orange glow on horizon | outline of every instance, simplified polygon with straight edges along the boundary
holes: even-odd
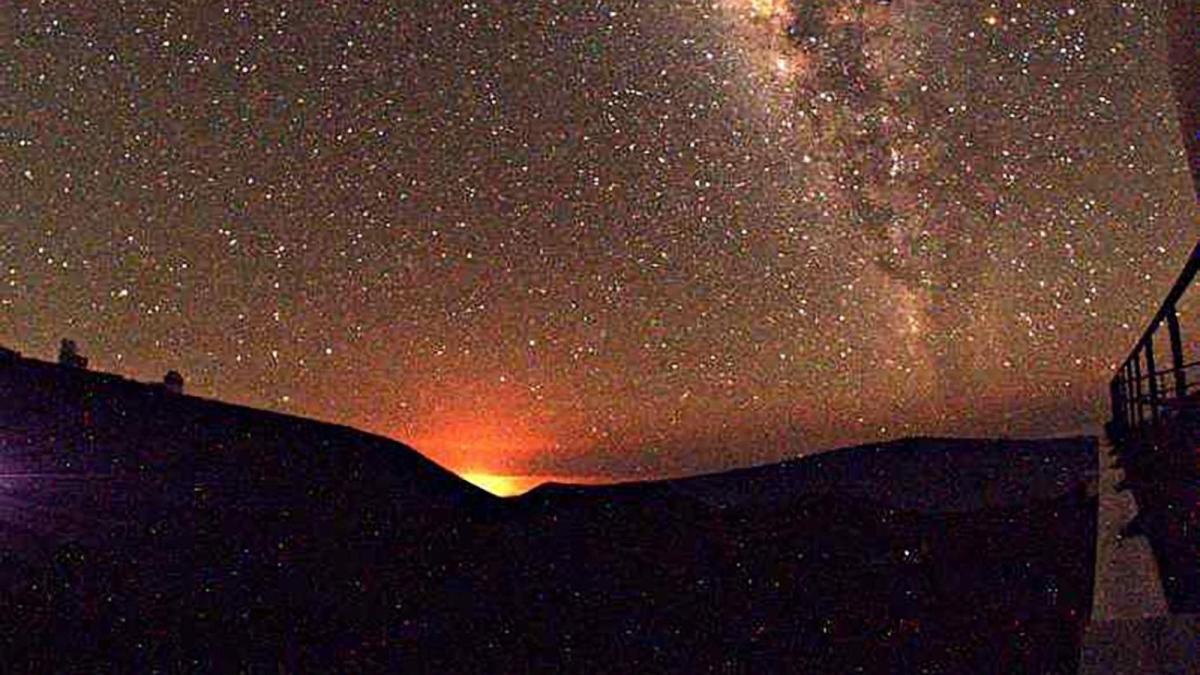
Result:
[[[406,439],[407,443],[439,464],[459,474],[486,475],[501,475],[518,474],[531,459],[555,447],[554,441],[545,434],[534,431],[531,424],[507,420],[501,416],[476,413],[463,415],[458,421],[441,426],[435,430],[417,433]]]
[[[481,472],[464,472],[458,475],[468,482],[497,496],[504,497],[518,496],[527,492],[540,485],[550,482],[569,484],[581,484],[592,485],[608,483],[613,480],[595,477],[574,477],[543,475],[510,475],[492,474]]]
[[[460,474],[461,478],[494,495],[502,497],[515,496],[524,493],[536,486],[542,481],[528,482],[528,477],[516,476],[509,476],[476,472],[467,472]]]
[[[526,392],[511,381],[487,386],[477,381],[462,383],[450,389],[455,393],[445,399],[428,402],[419,409],[410,409],[406,420],[393,424],[389,436],[399,439],[444,468],[476,486],[497,496],[505,497],[523,494],[545,482],[588,483],[610,482],[589,477],[555,475],[534,468],[545,466],[546,459],[568,452],[560,442],[562,418],[550,414],[545,405],[530,399]]]

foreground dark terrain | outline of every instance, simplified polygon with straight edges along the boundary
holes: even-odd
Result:
[[[435,672],[656,671],[1073,672],[1080,634],[1090,608],[1095,530],[1095,442],[1091,439],[1005,442],[921,439],[844,450],[786,463],[697,478],[601,487],[544,486],[519,499],[494,499],[399,444],[341,427],[207,401],[99,374],[9,356],[0,358],[0,644],[8,669],[41,671],[106,669],[113,661],[140,670],[344,671],[405,668]]]
[[[1125,477],[1117,488],[1131,490],[1138,507],[1138,516],[1126,529],[1131,535],[1145,535],[1155,556],[1166,599],[1173,613],[1200,614],[1200,453],[1200,392],[1174,399],[1164,409],[1158,422],[1149,422],[1139,434],[1126,434],[1115,447],[1115,464],[1123,470]]]

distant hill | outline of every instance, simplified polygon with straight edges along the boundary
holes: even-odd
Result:
[[[626,645],[605,623],[640,626],[629,637],[656,634],[639,648],[622,647],[638,667],[685,672],[715,668],[772,672],[1074,672],[1082,630],[1091,607],[1096,519],[1097,439],[1009,440],[914,438],[829,452],[770,465],[681,479],[592,486],[546,484],[513,501],[515,529],[511,551],[537,551],[521,561],[517,588],[553,588],[554,603],[526,620],[537,625],[560,613],[576,617],[584,625],[573,639],[593,645],[590,662],[576,649],[586,667],[601,667],[611,647],[595,646],[599,635]],[[576,624],[559,621],[565,632]]]
[[[128,479],[147,475],[179,481],[233,483],[252,490],[259,483],[288,484],[317,491],[381,492],[394,502],[425,508],[444,508],[493,501],[489,495],[401,443],[342,426],[175,393],[158,384],[147,384],[112,375],[20,357],[11,352],[0,358],[0,451],[3,456],[3,473],[45,473]]]
[[[938,512],[1001,508],[1055,498],[1082,484],[1095,483],[1099,470],[1088,449],[1095,445],[1094,437],[1082,437],[1037,441],[917,437],[835,450],[762,466],[670,480],[594,486],[570,486],[548,483],[532,491],[536,498],[558,493],[573,493],[597,496],[639,492],[669,493],[690,497],[714,507],[764,506],[829,494],[866,499],[897,509]]]

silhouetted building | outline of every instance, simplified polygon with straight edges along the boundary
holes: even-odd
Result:
[[[88,359],[78,353],[78,347],[75,341],[64,338],[61,342],[59,356],[59,364],[64,366],[86,370],[88,366]]]
[[[182,375],[178,372],[174,370],[170,370],[165,374],[163,381],[163,386],[166,391],[173,394],[183,394],[184,388],[184,380]]]

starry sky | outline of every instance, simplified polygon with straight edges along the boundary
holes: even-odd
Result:
[[[1108,379],[1173,281],[1200,229],[1167,70],[1161,1],[614,0],[522,2],[204,2],[16,0],[0,10],[0,344],[51,359],[61,336],[73,336],[96,368],[154,381],[170,367],[183,372],[193,393],[357,426],[408,442],[455,471],[611,478],[675,475],[765,462],[844,444],[909,435],[1038,435],[1080,431],[1103,419]]]

